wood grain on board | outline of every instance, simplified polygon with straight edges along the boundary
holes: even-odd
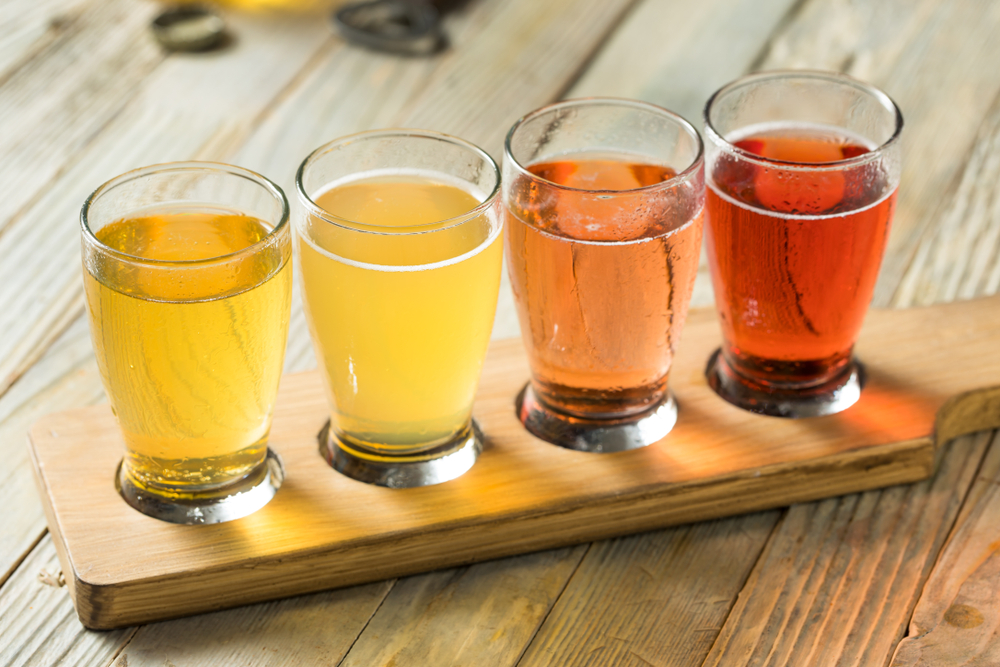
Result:
[[[111,480],[123,448],[115,420],[105,405],[47,416],[32,429],[33,456],[49,520],[82,621],[91,628],[113,627],[368,581],[770,507],[925,478],[932,473],[935,451],[932,436],[939,407],[960,410],[965,423],[940,415],[951,436],[1000,424],[1000,411],[976,410],[977,390],[1000,378],[1000,360],[983,355],[1000,343],[1000,299],[871,314],[857,349],[867,364],[868,383],[858,404],[838,415],[810,420],[780,420],[751,414],[724,403],[706,385],[702,366],[720,340],[713,311],[692,312],[670,382],[682,411],[676,427],[662,442],[644,449],[599,456],[550,446],[527,434],[514,414],[513,401],[529,374],[519,340],[495,343],[488,357],[474,412],[486,438],[486,451],[470,472],[448,484],[398,491],[362,484],[328,470],[317,454],[316,436],[326,419],[327,409],[318,372],[284,377],[269,443],[285,462],[287,479],[275,500],[253,516],[228,524],[193,528],[168,525],[133,512],[118,498]],[[129,549],[108,549],[132,543],[141,545],[146,558],[136,562]]]

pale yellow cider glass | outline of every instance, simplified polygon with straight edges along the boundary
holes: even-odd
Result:
[[[491,332],[499,288],[502,253],[498,168],[488,155],[465,141],[434,133],[404,130],[363,133],[328,143],[305,159],[296,183],[305,212],[297,227],[297,246],[306,312],[331,406],[331,426],[324,435],[323,450],[332,467],[356,479],[389,487],[421,486],[450,480],[470,469],[481,447],[470,415]]]

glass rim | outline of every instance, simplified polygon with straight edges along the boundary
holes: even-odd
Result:
[[[223,263],[241,256],[252,256],[273,243],[275,239],[287,229],[290,215],[289,203],[282,189],[263,175],[241,167],[224,163],[205,161],[177,161],[150,165],[128,171],[105,182],[92,192],[85,201],[81,209],[80,220],[85,240],[105,254],[130,263],[164,267],[193,268]],[[243,178],[261,187],[275,198],[281,205],[280,219],[262,239],[241,249],[228,253],[206,258],[190,260],[166,260],[144,257],[120,251],[100,241],[90,227],[88,214],[91,208],[100,198],[116,187],[149,175],[184,171],[216,171]]]
[[[515,122],[507,133],[504,143],[504,155],[516,169],[520,175],[545,184],[559,190],[581,193],[628,195],[672,188],[685,183],[695,177],[704,161],[704,143],[700,134],[691,123],[678,114],[663,107],[643,101],[612,97],[586,97],[566,100],[546,105],[524,115]],[[695,139],[697,150],[691,163],[668,180],[641,187],[621,190],[577,188],[556,183],[532,173],[512,154],[511,143],[515,133],[523,124],[544,114],[560,109],[578,107],[582,106],[629,107],[646,111],[675,123]]]
[[[502,190],[502,179],[499,167],[493,158],[481,148],[470,142],[455,136],[430,130],[402,128],[392,128],[360,132],[340,137],[324,144],[312,151],[301,163],[296,173],[295,186],[300,201],[305,207],[308,213],[342,229],[359,233],[396,237],[433,233],[448,230],[483,215],[496,201]],[[368,224],[338,216],[320,207],[306,191],[303,181],[306,169],[321,157],[344,145],[355,141],[375,139],[383,137],[410,137],[436,140],[468,150],[479,157],[492,168],[495,178],[494,187],[484,200],[468,211],[459,215],[424,224],[396,227]]]
[[[730,153],[757,165],[778,167],[790,171],[837,171],[863,165],[879,159],[899,142],[904,122],[901,110],[892,98],[876,86],[842,73],[807,69],[778,69],[748,74],[728,83],[715,91],[705,104],[703,115],[705,133],[716,145]],[[736,146],[719,133],[712,123],[710,115],[713,105],[721,95],[749,84],[772,79],[795,79],[822,81],[853,87],[868,94],[880,102],[885,109],[894,115],[895,128],[892,134],[888,139],[866,153],[849,158],[823,163],[810,163],[794,162],[763,157]]]

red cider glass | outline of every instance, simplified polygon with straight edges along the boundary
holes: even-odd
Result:
[[[707,250],[723,337],[723,347],[709,360],[708,382],[725,400],[755,413],[794,418],[826,415],[842,411],[859,400],[864,372],[851,353],[873,294],[894,211],[901,168],[899,138],[903,122],[899,109],[883,91],[842,74],[808,71],[770,71],[747,76],[725,86],[710,97],[705,110],[707,197]]]

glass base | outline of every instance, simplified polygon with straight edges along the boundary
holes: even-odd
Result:
[[[706,377],[709,385],[717,394],[728,402],[747,411],[765,415],[788,418],[805,418],[829,415],[843,411],[858,401],[864,382],[864,368],[854,358],[840,375],[822,384],[800,389],[766,388],[747,381],[737,374],[726,362],[719,348],[711,357],[706,368]]]
[[[318,436],[321,455],[334,469],[350,478],[363,482],[391,488],[408,488],[432,485],[452,480],[467,472],[475,462],[482,450],[482,436],[474,419],[470,426],[449,442],[415,456],[393,458],[362,451],[344,442],[330,432],[330,422],[326,424]]]
[[[516,406],[518,417],[527,430],[539,438],[555,445],[579,451],[604,453],[624,451],[644,447],[654,443],[666,436],[677,421],[677,404],[669,390],[660,402],[644,412],[619,419],[585,419],[556,412],[540,401],[529,383],[517,397]]]
[[[284,470],[279,458],[272,450],[268,449],[264,463],[241,480],[223,487],[217,491],[201,494],[196,498],[173,498],[157,495],[135,484],[124,472],[124,467],[121,463],[116,473],[116,487],[120,494],[129,505],[140,512],[157,519],[172,523],[189,525],[222,523],[245,517],[259,510],[273,498],[284,479]]]

